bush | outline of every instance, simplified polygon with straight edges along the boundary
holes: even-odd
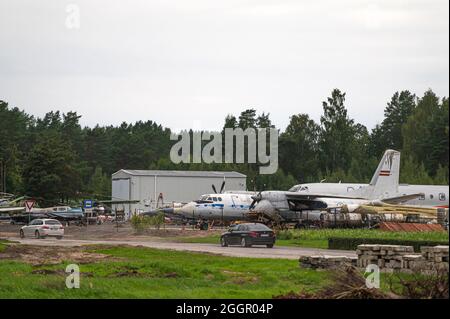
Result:
[[[160,228],[162,224],[163,226],[165,219],[164,213],[160,213],[154,216],[133,215],[130,221],[132,227],[137,233],[141,233],[147,230],[152,226],[154,226],[158,231]]]
[[[373,244],[396,245],[413,246],[415,252],[420,252],[420,247],[426,246],[449,245],[448,241],[439,241],[417,240],[389,239],[375,238],[360,238],[330,237],[328,240],[328,249],[345,250],[356,250],[358,245],[365,244]]]
[[[132,227],[136,233],[141,233],[148,228],[149,224],[147,218],[148,220],[148,217],[139,215],[133,215],[130,220],[130,223]]]
[[[449,299],[449,274],[446,270],[442,270],[430,275],[424,275],[416,273],[412,274],[412,278],[404,279],[399,273],[395,274],[395,277],[388,277],[390,290],[395,294],[403,296],[409,299]]]

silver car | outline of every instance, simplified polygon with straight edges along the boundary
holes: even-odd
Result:
[[[38,239],[43,238],[50,236],[56,237],[58,239],[62,239],[64,235],[64,228],[62,224],[58,220],[52,219],[34,219],[29,225],[23,226],[20,230],[20,238],[29,237],[34,237]]]

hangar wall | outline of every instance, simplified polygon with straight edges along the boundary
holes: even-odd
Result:
[[[122,169],[112,175],[112,200],[140,200],[139,204],[128,204],[124,205],[126,213],[138,211],[145,211],[155,208],[159,195],[162,193],[164,205],[170,205],[175,202],[178,203],[185,203],[197,199],[203,194],[213,193],[212,186],[213,183],[218,191],[224,179],[226,180],[225,190],[237,190],[241,191],[246,190],[246,176],[237,172],[216,172],[194,171],[128,170]]]

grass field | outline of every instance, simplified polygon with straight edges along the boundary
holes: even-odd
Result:
[[[80,265],[81,274],[81,289],[66,289],[64,268],[72,261],[67,260],[60,264],[34,266],[21,261],[0,258],[0,298],[268,298],[291,291],[307,290],[314,291],[327,284],[329,273],[300,269],[296,260],[289,260],[236,258],[194,253],[169,251],[135,247],[97,247],[89,248],[89,252],[106,254],[114,258]]]
[[[303,230],[292,230],[282,231],[277,234],[277,240],[276,245],[283,246],[292,246],[318,248],[328,249],[328,238],[332,237],[349,238],[361,238],[384,239],[415,240],[440,241],[448,241],[449,237],[448,232],[390,232],[372,229],[373,230],[365,229],[307,229]],[[192,237],[177,238],[176,240],[180,242],[199,243],[219,243],[219,235],[212,235],[214,236],[200,237]]]
[[[6,241],[2,240],[0,240],[0,253],[6,248],[6,244],[5,246]]]

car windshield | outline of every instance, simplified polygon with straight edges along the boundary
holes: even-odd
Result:
[[[55,220],[49,220],[45,221],[45,224],[48,225],[61,225],[61,223],[59,221]]]
[[[270,231],[271,229],[266,226],[267,225],[261,224],[250,224],[252,225],[248,225],[249,230],[252,231]]]

